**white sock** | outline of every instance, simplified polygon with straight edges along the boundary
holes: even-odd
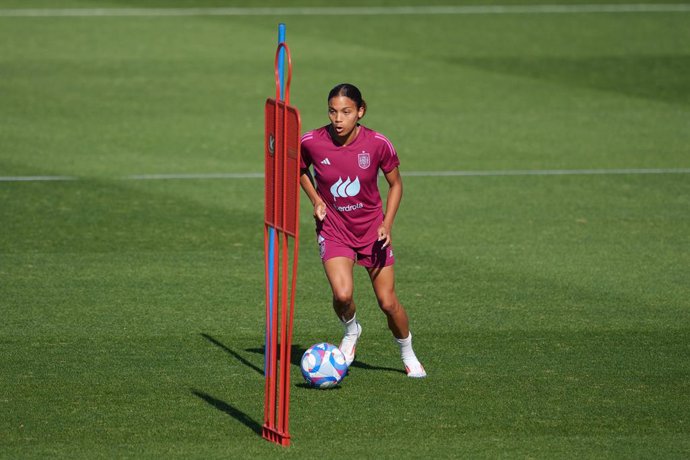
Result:
[[[340,319],[344,327],[344,335],[339,347],[339,349],[343,352],[348,366],[354,361],[357,341],[361,333],[362,329],[358,322],[356,320],[356,314],[349,320]]]
[[[426,372],[414,353],[412,346],[412,334],[410,332],[407,338],[403,339],[396,339],[396,340],[400,346],[401,357],[406,368],[407,374],[409,377],[418,378],[426,377]]]
[[[357,323],[356,318],[356,312],[350,320],[345,320],[341,317],[340,319],[344,327],[344,331],[346,335],[357,335],[358,331]]]

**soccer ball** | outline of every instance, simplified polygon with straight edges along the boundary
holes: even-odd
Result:
[[[301,360],[301,368],[302,374],[306,382],[311,386],[317,388],[329,388],[335,386],[343,379],[347,372],[348,368],[345,357],[341,351],[335,346],[329,343],[324,342],[313,345],[305,352]]]

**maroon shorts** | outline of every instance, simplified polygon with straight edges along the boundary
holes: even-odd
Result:
[[[354,248],[334,240],[326,239],[318,235],[317,240],[319,244],[320,255],[323,262],[335,257],[346,257],[367,268],[378,268],[393,265],[395,261],[393,253],[393,249],[390,244],[383,249],[383,241],[376,241],[366,246],[359,248]]]

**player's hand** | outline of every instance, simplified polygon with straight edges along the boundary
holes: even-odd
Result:
[[[319,201],[315,203],[314,208],[314,217],[318,219],[319,221],[323,221],[325,219],[326,215],[326,206],[324,202],[323,201]]]
[[[386,225],[382,224],[381,224],[378,229],[378,241],[383,241],[382,249],[388,246],[391,242],[391,236],[390,231]]]

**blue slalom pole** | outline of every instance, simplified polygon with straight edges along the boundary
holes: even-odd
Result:
[[[280,101],[284,100],[284,96],[285,90],[284,86],[285,80],[285,74],[284,70],[285,62],[285,49],[281,48],[279,56],[279,61],[278,65],[279,70],[280,92]],[[285,42],[286,30],[286,25],[283,23],[279,23],[279,30],[278,43],[282,43]]]
[[[264,376],[268,377],[268,369],[267,371],[268,362],[266,350],[268,350],[270,341],[272,338],[272,329],[277,326],[272,322],[273,314],[273,300],[274,272],[273,268],[275,265],[275,229],[269,226],[268,262],[269,271],[268,276],[269,304],[269,310],[270,318],[269,323],[270,327],[266,329],[265,344],[265,349]],[[278,69],[280,85],[280,100],[284,100],[284,64],[285,50],[281,48],[278,61]],[[285,42],[286,31],[286,27],[284,23],[280,23],[278,29],[278,44]]]

